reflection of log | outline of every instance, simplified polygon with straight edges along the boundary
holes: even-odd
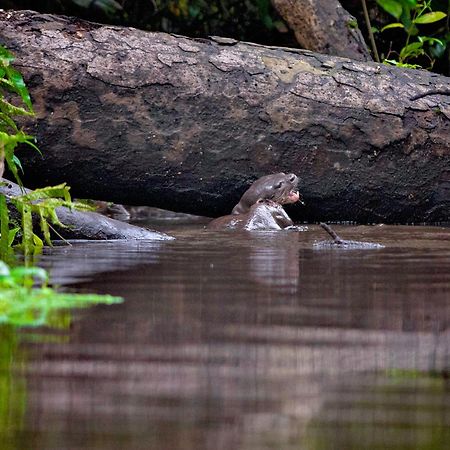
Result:
[[[282,170],[298,173],[306,207],[289,208],[290,216],[307,220],[404,221],[429,221],[448,220],[450,213],[450,98],[445,96],[430,96],[414,101],[410,97],[429,90],[444,89],[450,86],[449,79],[422,71],[403,70],[372,63],[364,63],[306,52],[239,43],[229,40],[202,41],[169,35],[87,23],[83,21],[26,12],[4,13],[0,14],[0,39],[14,51],[31,89],[38,116],[34,131],[44,152],[44,159],[26,149],[21,153],[29,184],[40,185],[68,181],[75,197],[104,199],[127,204],[143,204],[211,216],[227,214],[251,181],[264,174]]]
[[[310,50],[333,55],[347,57],[357,60],[366,61],[371,60],[368,50],[357,24],[356,19],[343,8],[338,0],[272,0],[272,4],[294,32],[297,40],[302,47]]]
[[[56,209],[59,220],[68,228],[55,227],[59,234],[69,239],[93,239],[97,240],[116,239],[133,239],[162,240],[173,239],[164,234],[142,228],[110,218],[94,212],[85,212],[73,210],[64,207],[60,207]],[[0,193],[8,197],[21,195],[20,187],[16,184],[3,179],[1,179],[6,182],[6,186],[0,186]]]

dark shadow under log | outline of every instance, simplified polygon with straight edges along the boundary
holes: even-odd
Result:
[[[306,205],[289,208],[289,214],[296,220],[317,221],[345,220],[363,222],[433,222],[450,220],[450,96],[432,94],[412,101],[415,96],[431,91],[450,90],[450,79],[423,71],[403,70],[374,63],[366,63],[298,50],[274,48],[222,39],[208,41],[89,23],[80,20],[25,12],[0,12],[0,41],[15,52],[18,66],[24,73],[36,106],[37,121],[26,128],[38,137],[44,156],[25,150],[20,153],[26,172],[26,182],[35,187],[67,181],[77,197],[111,200],[118,203],[146,205],[210,216],[227,215],[252,181],[265,174],[282,171],[298,173]]]

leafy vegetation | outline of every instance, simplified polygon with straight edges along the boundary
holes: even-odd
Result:
[[[397,66],[413,68],[420,68],[425,64],[421,61],[427,61],[427,68],[432,69],[436,59],[442,57],[450,40],[450,35],[448,32],[448,27],[444,25],[439,28],[421,28],[424,26],[440,22],[447,16],[446,12],[433,10],[432,0],[377,0],[378,5],[397,20],[383,27],[380,32],[395,29],[402,29],[406,35],[403,47],[398,51],[390,49],[383,62]]]
[[[23,189],[23,195],[9,198],[8,200],[18,211],[21,219],[18,223],[10,218],[7,200],[4,195],[0,194],[0,215],[1,221],[0,256],[4,257],[9,254],[17,235],[21,238],[17,245],[26,256],[40,250],[43,245],[42,239],[34,232],[32,215],[38,216],[40,230],[47,244],[51,246],[50,228],[54,225],[65,227],[58,219],[56,208],[63,206],[71,208],[84,209],[92,209],[85,204],[71,202],[68,185],[62,184],[57,186],[43,188],[27,193]],[[22,77],[11,65],[14,59],[11,53],[5,48],[0,46],[0,176],[2,176],[5,162],[19,185],[23,186],[18,172],[23,170],[22,165],[15,153],[17,146],[22,143],[29,145],[39,151],[34,142],[34,137],[28,135],[19,129],[14,119],[15,116],[34,114],[29,93]],[[6,98],[7,93],[18,94],[22,102],[22,106],[17,106]]]
[[[59,185],[35,190],[22,195],[10,198],[11,204],[15,206],[21,218],[19,226],[16,225],[15,221],[10,219],[6,208],[0,208],[4,218],[3,223],[9,223],[12,228],[9,228],[5,234],[5,239],[0,239],[0,254],[8,251],[8,249],[12,244],[17,233],[21,235],[21,239],[17,246],[26,256],[40,250],[44,244],[43,240],[35,233],[33,225],[33,215],[39,218],[39,227],[43,237],[47,245],[52,246],[50,228],[57,234],[52,224],[62,228],[67,228],[59,219],[55,208],[64,207],[88,210],[93,210],[88,204],[77,202],[72,202],[69,191],[69,187],[64,183]],[[0,207],[2,201],[0,197]]]
[[[13,117],[16,116],[31,116],[34,114],[29,94],[21,74],[10,65],[14,59],[11,53],[5,48],[0,45],[0,177],[3,177],[4,165],[5,161],[17,181],[21,186],[21,181],[19,176],[19,172],[22,168],[20,161],[14,153],[17,145],[23,143],[31,146],[38,150],[34,143],[34,138],[28,135],[18,128]],[[16,106],[4,96],[8,93],[18,94],[22,101],[23,106]]]
[[[4,261],[0,261],[0,324],[8,323],[17,326],[29,326],[48,325],[52,323],[56,311],[99,303],[116,303],[123,300],[117,297],[89,294],[85,295],[57,292],[48,285],[48,276],[44,269],[36,267],[20,267],[10,268]],[[88,205],[71,202],[68,185],[63,184],[56,186],[43,188],[27,192],[22,188],[22,195],[7,198],[0,193],[0,256],[2,260],[13,261],[13,248],[22,250],[27,264],[30,255],[41,249],[44,243],[35,231],[33,224],[33,215],[39,219],[39,227],[45,242],[51,246],[50,228],[54,225],[65,227],[58,218],[56,208],[63,206],[71,208],[91,209]],[[20,130],[14,120],[15,116],[34,114],[29,94],[22,77],[11,65],[14,58],[6,48],[0,46],[0,177],[3,176],[5,162],[18,183],[23,186],[18,172],[23,170],[20,161],[14,153],[19,143],[27,144],[38,150],[32,137]],[[21,219],[11,219],[9,208],[14,207]],[[12,103],[18,96],[22,103],[19,107]]]

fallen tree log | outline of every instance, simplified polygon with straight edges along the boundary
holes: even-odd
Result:
[[[63,207],[57,207],[56,211],[59,221],[67,227],[54,226],[58,233],[55,238],[62,237],[69,239],[110,240],[122,239],[133,240],[171,240],[173,238],[165,234],[139,227],[107,217],[98,213],[86,211],[79,211]],[[20,186],[6,179],[0,178],[0,181],[5,184],[0,186],[0,194],[4,194],[8,202],[11,197],[20,196],[23,192]],[[18,216],[16,214],[16,220],[20,220]],[[36,230],[38,227],[36,217]]]
[[[362,222],[430,222],[450,220],[450,96],[425,94],[430,91],[450,92],[450,79],[423,71],[403,70],[374,63],[365,63],[298,50],[266,47],[227,39],[202,40],[89,23],[76,19],[25,12],[0,12],[0,40],[18,56],[17,64],[26,76],[36,108],[37,120],[31,131],[38,137],[45,158],[27,150],[21,152],[27,183],[39,186],[67,181],[76,197],[111,200],[118,203],[146,205],[216,217],[228,213],[251,182],[262,175],[281,171],[294,172],[300,176],[300,189],[307,205],[288,210],[295,220],[346,220]],[[425,97],[412,101],[420,93]]]

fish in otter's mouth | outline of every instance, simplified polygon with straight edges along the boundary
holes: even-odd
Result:
[[[299,202],[304,205],[305,204],[302,197],[299,192],[297,187],[298,185],[298,177],[292,174],[290,179],[282,189],[273,195],[271,199],[281,204],[290,204],[294,203]],[[280,183],[280,186],[274,186],[277,188],[282,187],[282,183]]]
[[[301,195],[298,190],[294,189],[293,189],[279,199],[278,202],[282,204],[290,204],[294,203],[299,202],[303,205],[305,204]]]
[[[304,205],[305,204],[302,197],[299,192],[298,190],[291,190],[288,195],[286,203],[294,203],[299,202]]]

